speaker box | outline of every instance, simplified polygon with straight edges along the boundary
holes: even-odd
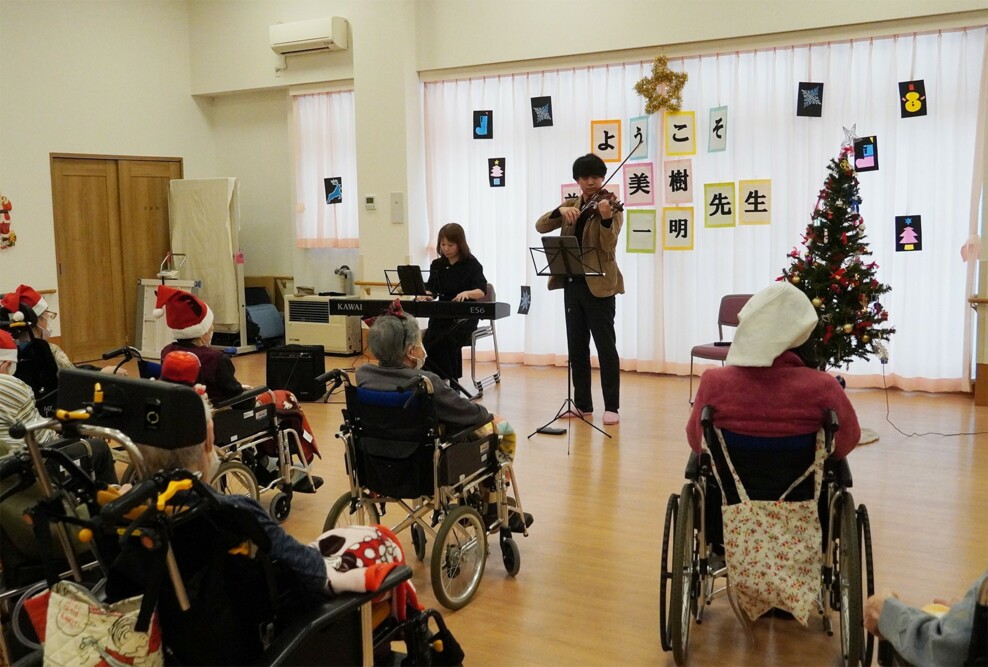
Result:
[[[266,385],[271,389],[284,389],[290,391],[301,401],[315,401],[322,397],[325,392],[325,384],[315,383],[314,379],[325,372],[325,354],[323,345],[293,345],[272,348],[267,352],[266,365]]]

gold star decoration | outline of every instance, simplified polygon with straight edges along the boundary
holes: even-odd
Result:
[[[656,57],[653,63],[651,76],[641,79],[635,86],[635,91],[647,100],[645,110],[648,115],[664,109],[672,111],[679,111],[682,104],[682,90],[688,78],[686,72],[675,72],[669,69],[667,57],[661,55]]]

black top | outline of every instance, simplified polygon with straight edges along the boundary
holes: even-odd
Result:
[[[481,263],[474,257],[462,258],[454,264],[450,263],[446,257],[439,257],[431,263],[429,279],[426,285],[427,290],[431,292],[436,299],[447,301],[451,300],[458,294],[464,291],[479,289],[486,293],[487,283]]]

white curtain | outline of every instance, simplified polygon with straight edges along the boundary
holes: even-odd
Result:
[[[293,141],[295,161],[296,193],[296,241],[299,248],[340,247],[358,247],[357,181],[354,98],[353,90],[323,93],[293,95]],[[342,177],[343,203],[328,204],[324,179]]]
[[[880,170],[859,174],[862,212],[879,279],[894,288],[883,300],[897,331],[890,342],[889,383],[930,390],[969,390],[971,311],[966,302],[974,267],[961,261],[959,249],[977,229],[982,157],[976,146],[986,116],[978,101],[984,83],[985,27],[957,31],[674,59],[669,67],[689,73],[681,108],[696,111],[697,151],[691,158],[694,172],[695,250],[662,252],[660,236],[655,254],[626,253],[622,241],[617,258],[625,278],[626,294],[618,297],[617,336],[623,369],[686,374],[692,345],[716,339],[716,311],[723,294],[754,292],[774,281],[788,263],[787,252],[798,246],[826,175],[827,162],[839,152],[844,127],[856,126],[857,136],[878,136]],[[514,316],[498,323],[501,356],[530,363],[564,363],[566,346],[561,292],[547,292],[545,279],[536,275],[528,248],[541,245],[533,224],[538,216],[559,204],[561,184],[572,182],[572,160],[590,151],[590,120],[620,119],[626,131],[630,118],[644,115],[644,100],[633,91],[634,83],[651,73],[651,61],[425,83],[424,88],[426,160],[430,238],[415,239],[412,250],[424,264],[434,253],[435,233],[443,223],[460,221],[500,300],[518,306],[520,285],[532,286],[532,307],[528,316]],[[771,178],[773,204],[772,225],[703,229],[703,183]],[[898,81],[924,79],[929,111],[926,117],[899,118]],[[921,252],[895,252],[894,218],[898,215],[922,215],[923,244]],[[822,118],[796,117],[797,85],[812,81],[825,83]],[[708,110],[725,104],[729,109],[727,151],[707,153]],[[877,360],[853,362],[846,373],[852,385],[881,386],[881,367]],[[660,113],[649,118],[649,160],[654,162],[657,186],[664,156]],[[552,96],[553,127],[533,128],[530,97]],[[493,139],[472,139],[473,110],[493,110]],[[488,157],[506,159],[505,188],[488,187]],[[626,157],[630,141],[625,130],[621,154]]]

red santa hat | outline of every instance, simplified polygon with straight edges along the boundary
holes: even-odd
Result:
[[[211,328],[214,318],[213,313],[205,303],[190,293],[170,287],[166,285],[161,285],[156,290],[157,298],[156,307],[152,314],[159,318],[164,314],[168,326],[177,340],[198,338],[203,335]]]
[[[35,290],[29,286],[21,284],[15,291],[5,294],[0,301],[4,308],[12,313],[9,319],[13,322],[19,322],[24,320],[24,315],[20,310],[20,305],[25,305],[31,308],[37,316],[42,315],[49,308],[48,304],[42,296]]]
[[[176,350],[166,355],[162,362],[160,379],[189,386],[193,386],[198,379],[201,366],[199,358],[191,352]]]
[[[16,344],[12,336],[6,331],[0,329],[0,362],[7,361],[17,362],[18,358],[18,352]]]

